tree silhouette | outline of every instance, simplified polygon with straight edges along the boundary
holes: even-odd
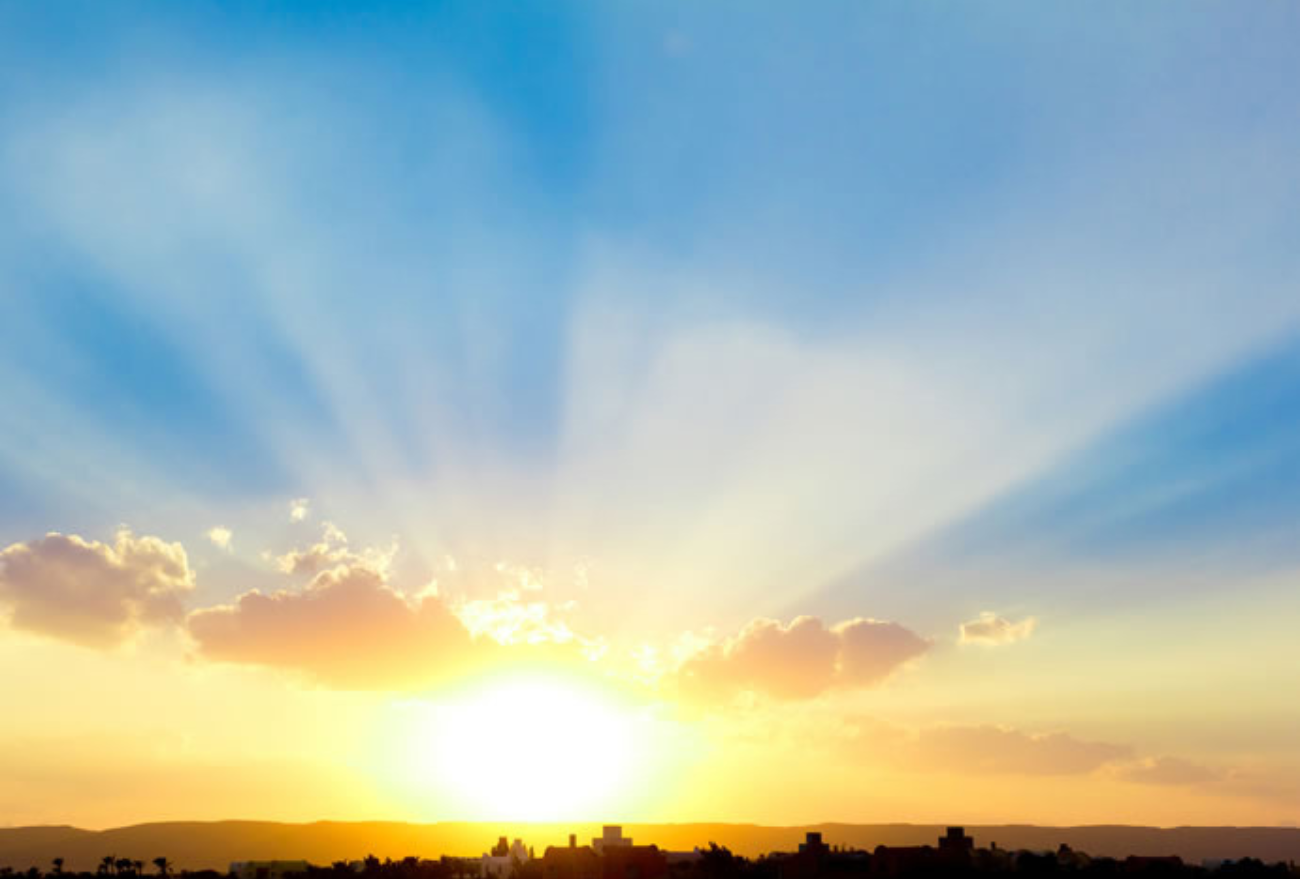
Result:
[[[60,877],[63,873],[63,868],[65,861],[63,857],[56,857],[52,860],[53,870],[53,874]]]
[[[152,864],[157,868],[159,877],[165,879],[171,874],[173,864],[165,857],[161,856],[153,859]]]
[[[117,861],[116,856],[111,854],[103,857],[97,869],[97,873],[102,876],[109,875],[115,868]]]

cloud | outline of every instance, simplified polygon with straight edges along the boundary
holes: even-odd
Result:
[[[1009,644],[1026,639],[1032,634],[1038,624],[1035,617],[1026,617],[1019,622],[1014,623],[991,612],[985,611],[980,613],[978,619],[960,624],[959,644],[976,644],[986,646],[997,646]]]
[[[1105,771],[1108,775],[1137,762],[1132,748],[1126,744],[1085,740],[1064,731],[1036,732],[1003,725],[955,724],[904,724],[869,714],[844,713],[841,706],[822,704],[791,712],[787,706],[769,705],[727,719],[727,735],[734,741],[762,745],[773,744],[796,750],[822,749],[846,766],[875,766],[904,772],[976,777],[1027,776],[1031,777],[1082,776]]]
[[[142,627],[176,621],[183,617],[183,599],[195,585],[183,546],[150,536],[136,537],[125,527],[117,532],[112,545],[88,541],[76,535],[50,534],[28,543],[15,543],[0,552],[0,606],[8,611],[10,626],[92,647],[110,647],[128,640]]]
[[[1160,756],[1117,768],[1117,776],[1126,781],[1145,784],[1182,786],[1203,784],[1222,780],[1223,776],[1218,772],[1206,766],[1178,757]]]
[[[1068,775],[1089,773],[1115,761],[1130,758],[1132,753],[1128,746],[1101,742],[1084,741],[1064,732],[1037,734],[1000,726],[965,726],[955,725],[922,729],[907,750],[908,761],[924,768],[970,774]]]
[[[736,636],[722,643],[715,643],[689,657],[676,672],[675,681],[686,695],[722,701],[743,693],[755,693],[778,699],[809,699],[833,688],[855,688],[879,683],[904,664],[929,649],[929,642],[899,624],[860,618],[845,621],[829,628],[816,617],[800,616],[787,625],[771,619],[755,619]]]
[[[300,522],[305,520],[309,516],[310,499],[306,498],[298,498],[291,501],[289,505],[289,517],[291,522]]]
[[[575,634],[565,621],[555,618],[549,602],[538,600],[524,600],[519,590],[504,590],[494,598],[465,600],[455,603],[454,614],[474,636],[485,635],[504,645],[550,643],[562,644],[577,641],[593,648],[600,642],[588,642]]]
[[[219,548],[227,550],[231,549],[231,543],[233,535],[232,531],[228,528],[221,526],[215,526],[207,531],[205,536],[209,539],[210,542]]]
[[[382,573],[361,563],[321,571],[300,591],[281,590],[268,595],[255,590],[242,594],[233,604],[197,610],[188,617],[188,630],[198,644],[199,655],[209,660],[271,666],[304,672],[325,684],[345,689],[382,689],[418,686],[465,663],[475,645],[467,630],[442,601],[432,594],[410,599],[389,587]]]
[[[831,631],[839,638],[840,648],[837,681],[840,685],[857,687],[877,684],[906,662],[921,655],[929,649],[929,642],[902,626],[895,623],[858,618],[837,624]]]
[[[383,550],[369,548],[358,553],[349,549],[347,535],[333,523],[328,521],[323,523],[321,540],[305,549],[296,549],[275,558],[277,566],[284,574],[315,574],[327,568],[342,565],[364,565],[374,570],[383,572],[387,570],[396,551],[395,545]]]

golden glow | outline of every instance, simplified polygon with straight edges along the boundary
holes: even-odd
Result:
[[[553,676],[522,675],[488,681],[438,704],[420,703],[411,714],[413,780],[454,799],[456,816],[533,821],[556,821],[617,812],[643,747],[634,714],[608,694]]]

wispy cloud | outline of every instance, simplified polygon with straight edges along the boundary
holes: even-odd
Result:
[[[1179,786],[1188,785],[1201,785],[1223,779],[1223,774],[1202,764],[1178,757],[1162,756],[1146,759],[1119,767],[1116,771],[1117,776],[1127,781],[1136,783]]]
[[[996,726],[953,726],[930,727],[921,731],[913,743],[911,756],[916,765],[969,774],[1000,775],[1004,774],[1055,775],[1090,773],[1106,765],[1131,756],[1132,749],[1125,745],[1083,740],[1064,732],[1030,733],[1012,728]]]

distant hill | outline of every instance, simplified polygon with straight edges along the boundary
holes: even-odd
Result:
[[[584,842],[599,834],[599,825],[359,822],[322,822],[303,824],[249,821],[151,823],[99,831],[65,827],[0,828],[0,866],[48,868],[53,857],[63,857],[69,870],[93,870],[105,854],[147,862],[164,855],[182,869],[226,869],[230,861],[252,859],[302,859],[321,864],[373,854],[379,857],[436,857],[442,854],[477,856],[489,849],[499,835],[520,836],[540,853],[546,845],[563,844],[572,831]],[[1193,864],[1207,858],[1257,857],[1265,861],[1300,861],[1300,829],[1209,827],[1162,828],[1131,826],[1042,827],[1030,825],[966,826],[981,848],[993,842],[1005,849],[1053,850],[1062,842],[1089,854],[1112,856],[1177,854]],[[686,824],[624,825],[624,832],[642,843],[653,843],[670,850],[685,850],[715,842],[747,857],[778,850],[794,850],[807,831],[821,831],[828,844],[870,848],[880,845],[933,844],[945,828],[938,825],[886,824],[823,824],[793,827],[773,827],[747,824],[693,823]]]

